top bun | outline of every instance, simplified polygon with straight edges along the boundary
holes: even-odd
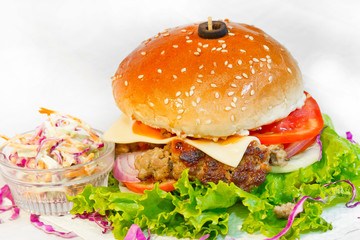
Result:
[[[247,130],[255,129],[283,118],[296,109],[301,108],[304,103],[305,98],[301,73],[296,61],[282,45],[261,30],[252,26],[225,21],[229,31],[226,36],[218,39],[204,39],[198,36],[198,23],[169,29],[145,41],[121,62],[112,82],[113,92],[118,107],[128,116],[154,128],[162,128],[179,135],[214,139],[237,134],[246,134]]]

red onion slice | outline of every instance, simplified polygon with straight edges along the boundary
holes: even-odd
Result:
[[[345,204],[346,207],[349,208],[353,208],[360,204],[360,202],[357,202],[353,203],[354,200],[356,196],[357,190],[356,192],[356,187],[348,180],[339,180],[334,182],[333,182],[323,185],[323,187],[326,187],[330,185],[335,184],[339,182],[345,182],[349,184],[352,188],[352,197],[350,201]],[[354,203],[351,205],[349,204]]]
[[[138,170],[136,170],[134,165],[136,157],[140,155],[142,153],[138,152],[133,152],[135,153],[128,153],[120,154],[116,159],[113,171],[114,176],[118,181],[125,182],[136,183],[134,182],[139,182],[141,181],[137,178],[138,174]]]
[[[47,225],[40,221],[39,216],[40,215],[31,214],[30,216],[30,220],[33,225],[37,228],[43,231],[48,234],[52,234],[60,237],[69,239],[71,238],[78,237],[78,235],[72,232],[66,232],[68,233],[56,231],[51,225]]]
[[[313,139],[314,138],[309,139],[292,143],[287,146],[286,149],[284,149],[287,153],[287,157],[289,158],[295,155],[305,146],[310,142],[314,140]]]
[[[314,198],[309,197],[311,196],[303,196],[295,206],[288,219],[288,222],[286,226],[280,233],[275,236],[271,238],[267,238],[266,240],[277,240],[288,232],[295,219],[295,218],[299,213],[303,212],[303,205],[306,200],[309,199],[316,201],[319,201],[325,203],[326,201],[320,197]]]
[[[141,230],[141,229],[138,225],[134,224],[132,224],[125,237],[124,240],[150,240],[151,234],[150,235],[150,230],[148,230],[148,233],[149,235],[147,239],[144,234]]]

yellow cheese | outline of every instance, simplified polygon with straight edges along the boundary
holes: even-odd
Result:
[[[218,142],[214,142],[210,140],[198,139],[190,139],[186,138],[181,140],[187,143],[202,151],[213,158],[220,162],[233,167],[237,167],[241,160],[249,144],[253,141],[260,142],[256,137],[248,136],[233,136],[225,140],[219,140]],[[124,115],[121,115],[117,121],[106,131],[102,138],[105,141],[127,144],[126,143],[140,142],[144,142],[158,144],[164,144],[168,143],[178,137],[171,137],[163,139],[159,139],[141,135],[137,134],[133,132],[132,127],[135,122]]]

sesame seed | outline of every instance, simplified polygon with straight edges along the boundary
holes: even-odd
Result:
[[[210,83],[210,86],[215,88],[216,86],[217,88],[217,85],[212,83],[211,85]]]
[[[192,104],[195,108],[197,104],[197,103],[193,101],[192,100]]]
[[[249,35],[245,35],[245,38],[249,38]]]
[[[169,36],[169,33],[165,33],[165,34],[162,35],[164,36]]]
[[[189,96],[191,96],[195,93],[193,92],[195,91],[191,90],[190,89]]]
[[[174,77],[172,78],[177,79],[177,76],[175,75],[172,76]]]
[[[142,51],[141,54],[142,55],[146,55],[146,52]]]
[[[228,64],[228,61],[226,61],[224,62],[225,66]]]
[[[174,48],[178,48],[178,45],[173,45]]]
[[[242,60],[238,60],[237,62],[240,66],[242,64]]]
[[[199,56],[201,54],[198,52],[194,52],[194,55]]]
[[[228,93],[228,96],[231,96],[235,93],[232,91]]]
[[[181,71],[182,73],[186,71],[186,68],[182,68]]]
[[[260,60],[265,62],[266,60],[267,62],[266,58],[260,58]]]
[[[177,97],[181,95],[181,92],[179,90],[176,94],[176,98]]]
[[[154,107],[154,104],[150,102],[149,101],[149,105],[152,107]]]
[[[253,64],[253,61],[251,60],[250,59],[249,64]]]
[[[220,47],[215,50],[219,51],[223,48],[221,47]]]
[[[246,107],[242,107],[241,110],[244,111],[246,110]]]
[[[202,69],[204,66],[204,65],[202,65],[198,67],[200,68],[198,69]]]
[[[235,121],[235,119],[234,115],[231,115],[231,121]]]
[[[192,42],[192,40],[188,40],[185,42],[190,43]]]
[[[229,32],[228,35],[233,36],[236,34]]]
[[[162,70],[160,69],[156,70],[159,72],[157,73],[162,73]]]
[[[259,61],[257,58],[253,58],[254,63],[255,62],[259,62]]]
[[[267,45],[263,45],[264,49],[267,51],[269,51],[269,47]]]
[[[216,50],[216,47],[214,47],[210,50],[212,51]]]
[[[240,76],[235,76],[235,78],[239,80],[243,78]]]
[[[179,109],[178,112],[178,114],[182,114],[184,111],[184,109]]]
[[[128,86],[128,81],[124,81],[124,85],[127,86]]]
[[[225,43],[225,41],[223,40],[218,40],[219,43]]]
[[[228,52],[228,50],[221,50],[221,52]]]
[[[138,78],[141,79],[145,76],[143,75],[139,75]]]
[[[199,44],[197,45],[202,46],[202,43],[200,42],[197,43]]]
[[[236,108],[236,104],[233,102],[231,102],[231,106],[234,108]]]
[[[196,121],[199,125],[200,123],[200,119],[196,119]]]
[[[210,124],[211,123],[211,119],[209,119],[205,121],[205,124]]]
[[[251,40],[254,40],[253,36],[249,36],[250,41]]]
[[[217,92],[215,92],[215,98],[219,98],[219,93]]]
[[[189,96],[189,94],[186,90],[185,94],[188,98]]]
[[[169,100],[167,97],[164,101],[165,104],[168,104]]]
[[[213,70],[209,73],[214,74],[216,72]]]
[[[198,79],[197,80],[198,83],[202,83],[202,80]]]
[[[180,31],[185,33],[187,30],[185,29],[183,29]]]
[[[229,63],[228,68],[232,68],[233,66],[234,65],[230,64]]]
[[[271,68],[270,64],[267,64],[268,69],[272,69]]]
[[[198,77],[201,78],[204,76],[201,74],[199,74]]]
[[[195,88],[195,86],[193,86],[189,89],[194,90]]]
[[[161,53],[161,55],[164,55],[165,51],[164,49]]]
[[[227,45],[226,44],[222,44],[222,48],[226,48]]]
[[[269,63],[273,62],[272,61],[270,58],[266,61]]]
[[[244,76],[242,77],[248,78],[248,75],[245,73],[241,74]]]
[[[217,66],[216,62],[213,62],[214,67],[218,67]]]
[[[233,83],[233,84],[230,85],[235,88],[237,87],[237,85]]]
[[[175,103],[176,107],[178,108],[182,106],[180,103]]]
[[[207,48],[209,45],[208,44],[204,44],[203,47],[203,48]]]
[[[190,37],[188,36],[185,37],[186,39],[190,39]]]
[[[270,75],[268,79],[271,84],[273,77],[271,76]]]
[[[231,107],[225,107],[226,112],[227,111],[231,110]]]
[[[199,48],[196,49],[198,50],[196,51],[201,52],[201,49]]]
[[[289,68],[287,68],[288,72],[291,73],[292,73],[291,69]]]
[[[233,97],[233,100],[232,100],[235,104],[237,101],[237,97]]]
[[[200,97],[197,97],[196,102],[199,103],[201,99]]]
[[[270,59],[270,56],[268,55],[266,55],[266,58]]]
[[[179,121],[181,119],[181,115],[178,115],[177,118]]]
[[[246,51],[242,49],[240,49],[240,52],[245,53],[246,53]]]
[[[253,90],[251,90],[250,94],[251,96],[255,94],[255,91]]]
[[[255,71],[252,67],[251,72],[253,74],[255,74]]]

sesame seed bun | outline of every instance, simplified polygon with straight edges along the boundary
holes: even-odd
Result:
[[[301,73],[296,62],[289,52],[279,43],[260,29],[248,25],[230,22],[225,20],[229,33],[224,37],[217,39],[204,39],[198,36],[198,23],[169,29],[145,41],[121,62],[112,82],[114,98],[121,111],[130,117],[156,128],[162,128],[179,135],[207,138],[214,138],[225,137],[235,134],[246,134],[247,130],[254,129],[286,117],[289,113],[303,105],[305,98]]]

